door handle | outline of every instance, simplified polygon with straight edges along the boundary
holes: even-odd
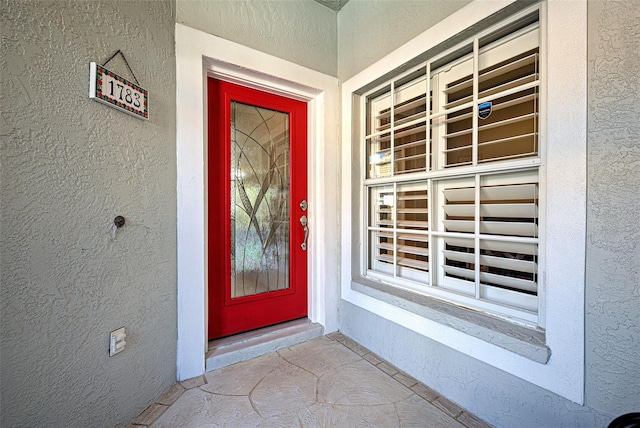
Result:
[[[309,231],[308,223],[308,219],[306,215],[302,215],[300,218],[300,224],[303,226],[304,230],[304,240],[302,244],[301,245],[302,250],[305,251],[307,250],[307,242]]]

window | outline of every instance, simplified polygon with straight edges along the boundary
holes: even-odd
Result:
[[[501,24],[475,36],[370,90],[361,97],[363,160],[362,184],[365,214],[362,273],[365,277],[405,288],[533,326],[542,326],[540,311],[542,289],[539,284],[540,249],[543,195],[540,189],[541,147],[540,91],[544,76],[540,72],[541,43],[539,10]]]
[[[341,299],[348,304],[342,307],[344,319],[357,319],[362,310],[417,334],[416,349],[426,349],[433,341],[578,403],[584,400],[584,349],[587,121],[587,1],[543,1],[530,5],[514,0],[491,2],[472,0],[469,4],[342,83],[342,122]],[[498,44],[515,47],[529,28],[538,33],[537,77],[529,83],[515,83],[512,94],[533,88],[537,113],[533,154],[520,146],[519,152],[492,153],[481,159],[483,138],[482,126],[495,118],[498,92],[484,98],[480,81],[482,71],[532,49],[518,47],[513,54],[467,69],[466,75],[476,75],[477,97],[470,104],[443,107],[434,81],[473,56],[490,59],[489,50],[499,54]],[[423,94],[430,94],[429,112],[424,106],[424,147],[413,153],[424,165],[424,171],[419,163],[404,168],[396,163],[402,157],[395,152],[399,132],[421,123],[417,117],[398,124],[394,104],[394,123],[376,132],[372,103],[384,99],[385,92],[397,94],[424,78]],[[447,146],[447,121],[460,109],[471,107],[471,164],[456,165],[466,160],[445,157],[456,145]],[[375,147],[364,146],[386,132],[394,137],[394,155],[387,172],[370,157]],[[536,236],[522,236],[525,226],[515,234],[495,233],[495,222],[513,227],[525,222],[535,225]],[[380,241],[386,245],[387,264],[376,260],[374,231],[388,234]],[[515,285],[533,281],[536,292],[525,292],[508,285],[493,286],[497,276]],[[484,119],[473,113],[489,97],[492,115]],[[376,195],[388,225],[376,226]],[[528,203],[521,196],[530,189],[537,186],[537,198]],[[502,302],[493,295],[481,295],[484,290],[504,294],[514,301]],[[379,324],[381,343],[391,343],[383,323]],[[523,215],[534,203],[538,218]],[[518,211],[509,209],[510,219],[499,206],[519,206]],[[491,209],[490,216],[479,215],[483,205]],[[536,301],[535,309],[527,309],[525,300]],[[500,257],[500,253],[517,253],[518,257]],[[459,231],[472,222],[473,232]],[[505,194],[510,185],[518,192]],[[526,269],[533,268],[533,275],[526,277]],[[478,296],[469,294],[470,283]],[[406,362],[404,354],[393,358]],[[473,275],[473,282],[461,274]],[[485,314],[499,314],[502,320]],[[461,292],[453,285],[467,287]]]

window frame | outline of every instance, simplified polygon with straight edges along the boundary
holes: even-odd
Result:
[[[437,248],[437,242],[451,235],[438,226],[434,219],[441,197],[436,188],[444,185],[444,181],[459,178],[535,170],[538,174],[539,198],[539,232],[535,239],[538,250],[536,256],[537,266],[544,266],[544,222],[545,184],[540,174],[543,164],[543,143],[545,116],[544,102],[545,82],[543,70],[536,71],[540,76],[534,85],[529,84],[518,86],[518,92],[535,89],[538,97],[537,120],[538,131],[537,156],[524,156],[504,161],[481,162],[478,157],[478,143],[474,129],[480,131],[478,120],[474,119],[471,126],[473,159],[470,165],[448,167],[446,161],[435,159],[446,155],[435,138],[440,135],[430,131],[430,121],[444,117],[449,113],[442,109],[443,103],[437,110],[429,109],[425,113],[426,139],[434,138],[432,144],[426,143],[426,166],[422,172],[397,172],[394,141],[395,131],[404,131],[405,123],[394,126],[390,124],[381,130],[373,124],[372,111],[377,109],[369,106],[387,98],[389,103],[389,117],[394,116],[395,97],[405,85],[423,84],[426,92],[435,91],[431,84],[432,80],[443,79],[440,75],[444,69],[450,70],[470,61],[471,82],[473,86],[472,99],[460,105],[470,104],[475,117],[476,107],[485,99],[496,99],[495,94],[479,97],[476,80],[479,76],[478,63],[474,58],[478,58],[496,48],[500,49],[521,37],[527,42],[532,32],[538,34],[538,58],[546,55],[541,36],[545,30],[541,7],[537,5],[506,17],[415,66],[384,81],[358,96],[360,119],[359,127],[361,172],[360,177],[360,192],[364,200],[360,207],[362,211],[360,264],[359,275],[364,278],[382,282],[396,287],[464,306],[531,327],[544,328],[544,289],[541,285],[540,267],[536,269],[537,308],[534,314],[531,310],[510,307],[507,303],[480,299],[479,290],[490,288],[478,278],[474,279],[476,296],[466,296],[445,287],[441,279],[442,273],[439,266],[442,260]],[[394,254],[391,272],[386,274],[369,267],[372,250],[370,242],[372,207],[369,192],[376,187],[391,186],[394,196],[398,185],[424,182],[428,190],[428,229],[420,232],[428,236],[429,260],[428,280],[421,284],[393,273],[393,269],[400,269]],[[375,138],[387,133],[390,137],[391,143],[388,176],[372,176],[370,169],[373,165],[369,160],[369,146]],[[512,32],[504,34],[480,47],[481,40],[513,25],[519,20],[537,12],[538,20],[526,22]],[[482,234],[482,241],[498,240],[506,235],[493,235],[479,232],[466,237],[471,239]],[[390,226],[389,230],[394,232],[402,228]],[[417,123],[420,119],[414,119],[407,123]],[[469,108],[455,107],[456,111]],[[431,69],[432,64],[437,64],[435,70]],[[503,61],[494,59],[495,64]],[[505,293],[498,288],[497,293]]]
[[[586,0],[563,2],[543,1],[533,6],[514,0],[503,0],[489,3],[475,0],[357,74],[342,83],[342,214],[341,297],[345,301],[395,323],[575,402],[582,403],[584,396],[584,292],[586,217],[586,143],[587,9]],[[407,63],[406,70],[422,62],[436,46],[448,43],[459,34],[467,35],[459,40],[468,38],[470,30],[484,29],[513,14],[525,13],[532,7],[540,7],[540,19],[545,21],[546,32],[541,33],[541,45],[546,47],[547,54],[539,59],[546,78],[546,90],[540,94],[546,107],[546,132],[540,144],[541,155],[546,163],[540,167],[540,182],[563,184],[544,188],[546,224],[543,231],[545,262],[539,281],[546,299],[540,315],[546,328],[543,334],[537,329],[503,326],[492,317],[483,316],[458,306],[444,306],[437,299],[416,297],[402,290],[394,290],[359,275],[360,265],[362,212],[359,207],[365,202],[360,188],[362,171],[355,151],[361,148],[358,97],[380,83],[389,79]],[[538,358],[534,354],[544,348],[548,351],[547,358]],[[523,344],[535,347],[535,352],[520,352]]]

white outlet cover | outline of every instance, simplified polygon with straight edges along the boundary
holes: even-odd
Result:
[[[110,333],[110,337],[109,354],[111,356],[115,355],[125,349],[126,342],[125,341],[126,336],[125,331],[125,327],[123,327]]]

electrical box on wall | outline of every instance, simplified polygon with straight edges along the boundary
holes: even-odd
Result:
[[[124,327],[121,328],[110,333],[110,340],[109,355],[111,356],[115,355],[119,353],[125,349],[126,342],[125,340],[126,336]]]

